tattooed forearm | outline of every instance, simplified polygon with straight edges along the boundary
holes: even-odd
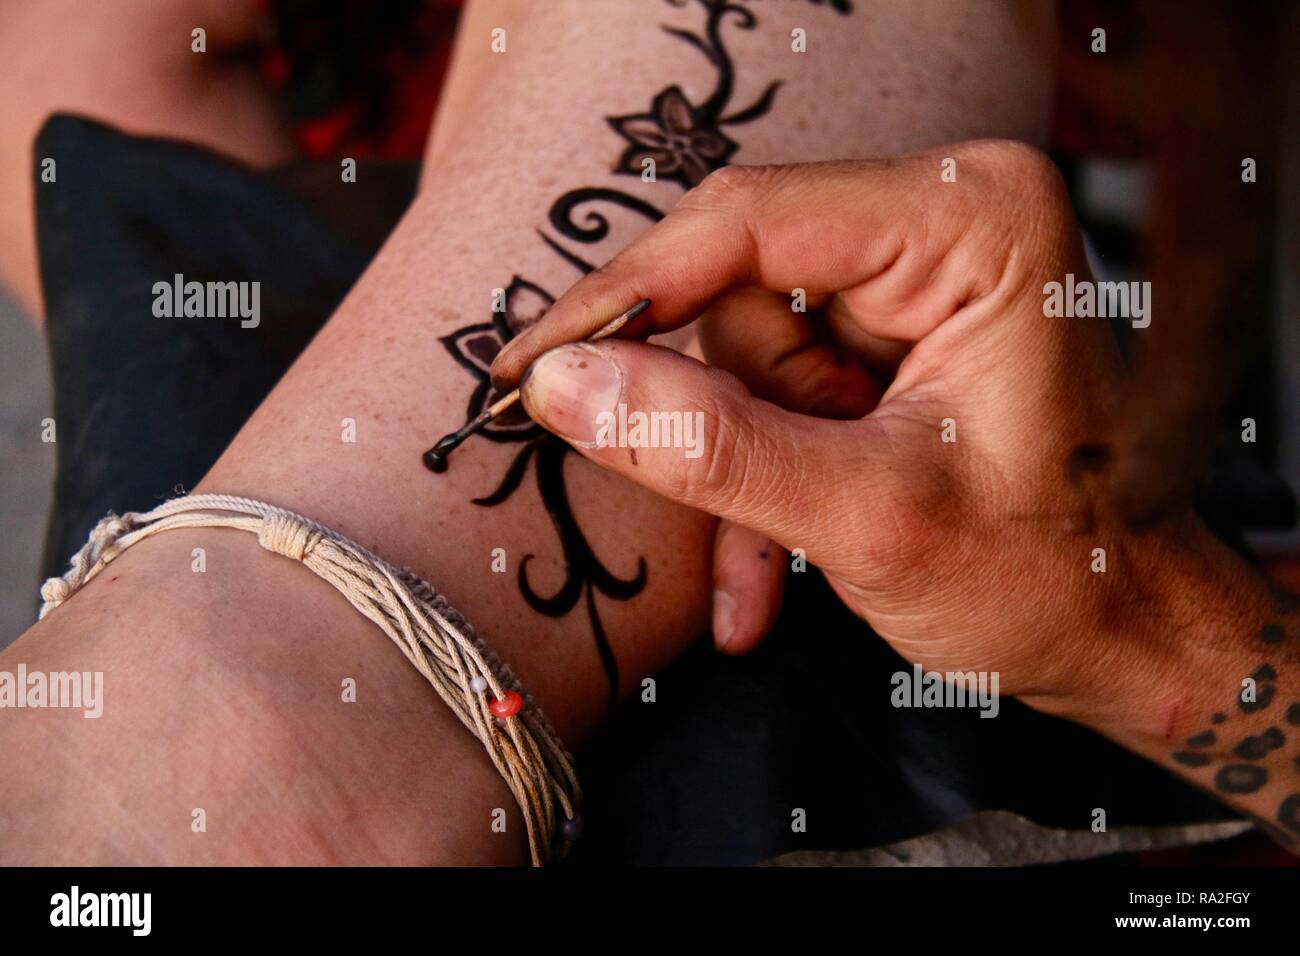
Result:
[[[1211,727],[1190,736],[1169,756],[1177,765],[1189,769],[1193,780],[1205,786],[1203,775],[1208,777],[1210,789],[1257,819],[1262,827],[1276,840],[1291,847],[1300,845],[1300,746],[1300,732],[1288,729],[1300,726],[1300,699],[1281,704],[1278,699],[1288,694],[1279,685],[1285,676],[1292,694],[1298,693],[1294,679],[1298,669],[1265,661],[1239,680],[1231,708],[1211,714]],[[1257,646],[1261,649],[1293,650],[1300,641],[1300,628],[1280,622],[1269,622],[1258,631]]]
[[[612,172],[684,190],[697,185],[709,172],[727,164],[741,144],[722,130],[760,120],[772,110],[782,83],[781,77],[763,78],[763,92],[752,101],[734,104],[736,65],[727,44],[728,29],[756,29],[762,9],[731,0],[663,0],[672,7],[697,7],[702,18],[698,30],[662,26],[665,33],[700,52],[714,74],[711,93],[696,103],[675,83],[651,95],[647,111],[604,117],[605,124],[623,140],[622,152],[611,136]],[[556,531],[565,566],[564,582],[554,594],[544,595],[534,589],[528,574],[532,553],[521,560],[516,580],[523,599],[536,612],[553,617],[564,617],[582,601],[608,682],[610,707],[617,701],[620,681],[618,665],[600,616],[597,595],[624,602],[644,591],[648,573],[645,558],[640,556],[635,574],[626,579],[613,574],[592,548],[573,514],[563,472],[569,445],[547,434],[518,411],[495,421],[479,433],[491,442],[520,444],[495,489],[471,501],[487,508],[506,502],[521,486],[531,462],[540,497]],[[516,275],[498,297],[488,321],[466,326],[439,341],[475,382],[465,415],[471,420],[498,398],[488,375],[492,360],[504,344],[540,318],[555,300],[551,291]],[[610,221],[592,206],[603,202],[639,214],[652,224],[665,215],[657,206],[618,188],[589,186],[568,191],[554,201],[548,216],[549,229],[536,229],[545,246],[579,274],[591,273],[596,266],[570,244],[596,244],[608,238]],[[851,0],[811,0],[843,15],[852,11]],[[443,472],[446,460],[426,453],[424,461],[429,470]]]

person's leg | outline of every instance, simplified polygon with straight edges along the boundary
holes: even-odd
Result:
[[[260,21],[255,3],[224,0],[116,0],[108,4],[75,0],[17,0],[0,5],[0,78],[5,92],[0,98],[0,281],[37,321],[41,307],[33,216],[33,142],[46,117],[61,110],[79,113],[136,134],[173,137],[198,143],[258,166],[288,161],[295,153],[251,58],[232,54],[253,47]],[[206,30],[206,53],[193,53],[191,34],[196,27]]]
[[[607,710],[612,658],[620,695],[630,693],[704,629],[708,615],[712,522],[595,471],[549,442],[535,447],[518,488],[500,491],[526,443],[470,439],[442,475],[425,469],[420,453],[461,423],[494,349],[494,290],[510,290],[508,321],[525,321],[590,265],[600,263],[722,160],[761,163],[887,154],[974,135],[1041,137],[1050,95],[1050,15],[1025,19],[1008,7],[942,0],[885,7],[855,3],[564,3],[475,3],[468,8],[421,195],[370,270],[198,489],[258,497],[311,516],[435,582],[514,668],[569,742],[577,745]],[[220,532],[171,532],[138,547],[0,657],[2,666],[109,670],[105,715],[90,732],[55,715],[8,715],[0,724],[0,747],[55,748],[60,760],[98,760],[102,800],[87,777],[6,779],[0,786],[0,853],[77,859],[113,854],[171,860],[312,859],[502,860],[521,850],[490,832],[491,809],[510,800],[485,759],[380,634],[306,572],[260,551],[255,542]],[[230,828],[224,842],[190,839],[187,818],[196,805]],[[339,681],[359,674],[369,697],[350,708],[337,702]],[[71,840],[112,826],[118,835],[98,854]],[[209,548],[206,574],[190,573],[195,546]],[[504,549],[506,574],[492,570],[496,548]],[[655,159],[655,182],[643,180],[644,159]],[[640,454],[682,454],[682,449],[641,449]]]
[[[1050,93],[1048,47],[1009,17],[966,16],[952,2],[837,11],[802,3],[751,5],[703,1],[681,5],[479,3],[466,12],[456,66],[435,130],[421,196],[374,265],[330,323],[205,480],[201,489],[271,496],[381,545],[386,556],[445,582],[456,600],[488,623],[487,633],[535,632],[516,652],[526,673],[586,630],[582,613],[550,618],[519,598],[514,569],[527,554],[538,593],[554,593],[577,558],[556,545],[552,501],[539,502],[530,480],[497,507],[470,504],[495,489],[522,446],[471,440],[443,476],[426,472],[418,454],[463,421],[466,401],[479,383],[440,340],[481,367],[494,335],[463,331],[493,319],[494,290],[506,290],[511,321],[526,321],[580,274],[570,257],[599,264],[648,221],[640,209],[667,209],[709,169],[711,142],[731,140],[736,162],[763,163],[902,152],[929,143],[987,135],[1042,136]],[[564,468],[567,502],[606,569],[628,579],[644,554],[651,570],[645,590],[629,601],[595,598],[627,674],[646,674],[663,658],[637,642],[647,606],[666,610],[665,630],[688,630],[681,597],[707,579],[698,564],[701,517],[676,512],[571,460]],[[717,39],[714,63],[665,26]],[[506,548],[512,572],[491,573],[491,548]],[[980,61],[981,54],[1017,48],[1005,69]],[[340,422],[357,421],[358,445],[339,444]],[[690,145],[659,151],[656,138],[674,135]],[[791,50],[794,30],[807,31],[808,53]],[[594,243],[596,217],[608,217],[609,235]],[[656,159],[656,182],[642,180],[645,157]],[[674,115],[677,95],[694,113]],[[545,476],[551,468],[538,459],[531,467]],[[622,37],[619,43],[597,43],[597,35]],[[491,52],[496,29],[505,52]],[[590,653],[571,665],[599,663]],[[871,64],[865,77],[850,67]],[[594,705],[580,723],[600,714]]]

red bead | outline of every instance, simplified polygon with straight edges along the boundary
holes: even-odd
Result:
[[[493,715],[504,718],[511,717],[517,714],[523,706],[523,700],[519,693],[512,691],[507,691],[502,699],[492,699],[488,704],[488,708]]]

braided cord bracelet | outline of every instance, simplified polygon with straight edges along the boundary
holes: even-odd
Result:
[[[156,533],[177,528],[231,528],[255,533],[262,548],[299,562],[333,586],[361,613],[387,634],[464,725],[481,743],[516,799],[524,817],[534,867],[561,858],[580,829],[576,812],[582,796],[571,757],[541,712],[505,664],[480,639],[465,619],[432,587],[409,570],[392,565],[343,536],[290,511],[249,499],[213,493],[175,498],[146,513],[110,514],[98,523],[62,578],[49,578],[41,588],[41,619],[72,595],[129,546]]]

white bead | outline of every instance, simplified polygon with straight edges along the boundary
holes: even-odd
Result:
[[[488,689],[488,681],[483,676],[475,676],[470,683],[471,690],[476,693],[482,693]]]

